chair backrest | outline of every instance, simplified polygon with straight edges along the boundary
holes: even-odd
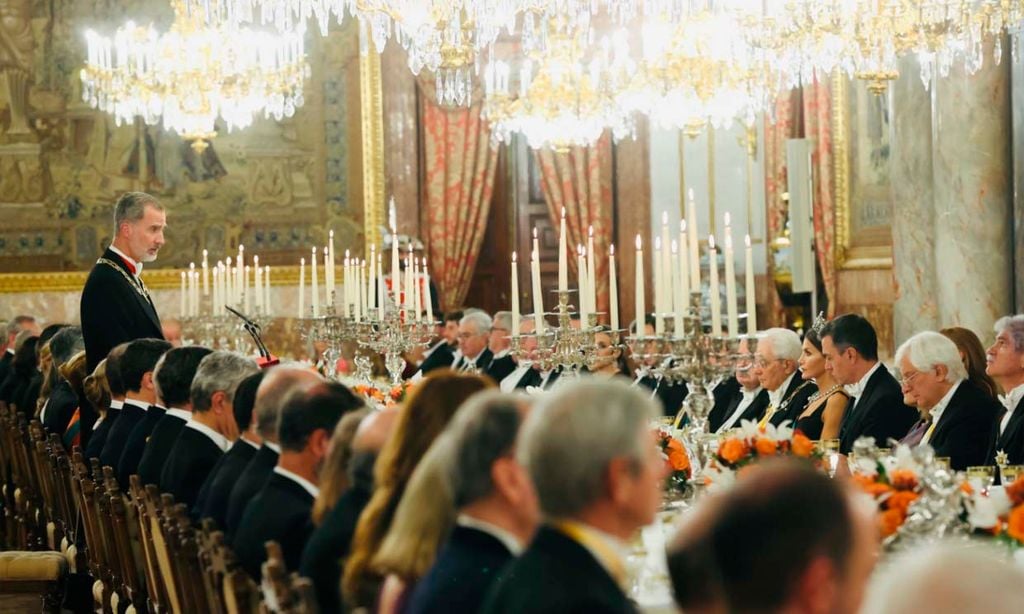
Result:
[[[99,508],[95,482],[82,456],[79,452],[72,458],[72,469],[75,494],[79,501],[83,530],[85,534],[85,554],[89,569],[93,577],[103,582],[105,589],[109,589],[108,583],[111,574],[107,550],[109,542],[105,539],[99,518]]]
[[[254,614],[259,611],[259,588],[238,562],[237,557],[227,544],[224,533],[216,529],[215,523],[210,519],[204,519],[198,534],[200,550],[199,559],[203,567],[210,611],[219,614]]]
[[[182,604],[186,611],[205,612],[210,610],[204,586],[202,569],[199,564],[198,547],[195,529],[192,525],[186,504],[180,503],[170,508],[169,519],[171,528],[168,541],[172,552],[172,562],[176,566],[175,575]]]
[[[131,475],[130,480],[130,486],[131,498],[135,511],[144,562],[149,612],[156,614],[168,611],[168,598],[161,573],[153,540],[152,528],[155,520],[151,515],[156,512],[147,503],[147,493],[138,475]]]
[[[290,574],[287,572],[282,551],[279,544],[274,541],[268,541],[265,545],[267,552],[267,559],[262,566],[261,590],[265,609],[284,614],[318,614],[319,608],[312,582],[294,572]]]
[[[157,561],[163,592],[161,596],[166,596],[166,607],[173,612],[182,612],[182,600],[178,591],[168,538],[169,528],[166,523],[165,512],[173,506],[173,497],[169,495],[161,495],[155,485],[150,484],[144,487],[145,495],[146,515],[149,520],[154,554]]]
[[[119,486],[111,473],[109,477],[105,475],[113,520],[114,540],[122,568],[122,576],[128,600],[139,610],[144,609],[147,599],[144,557],[139,537],[138,523],[134,508],[122,493]]]
[[[107,480],[103,472],[112,472],[108,466],[94,473],[97,521],[105,545],[109,570],[106,583],[110,592],[117,594],[119,602],[129,602],[125,577],[128,573],[123,550],[119,545],[111,507],[111,499],[109,488],[112,485],[116,486],[116,480]]]

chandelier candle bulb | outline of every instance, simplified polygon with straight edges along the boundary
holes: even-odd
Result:
[[[266,316],[270,316],[274,313],[271,307],[270,294],[270,265],[265,265],[264,270],[263,286],[264,294],[264,299],[263,303],[264,307],[264,312]]]
[[[689,230],[690,266],[690,272],[691,292],[701,292],[700,267],[700,258],[698,246],[698,227],[693,189],[688,189],[688,206],[686,219]]]
[[[335,297],[329,282],[330,280],[330,269],[328,259],[329,251],[327,246],[322,247],[322,263],[324,271],[324,290],[325,296],[324,305],[335,305]]]
[[[189,266],[188,275],[188,314],[193,316],[193,290],[195,271],[196,267],[194,262],[191,262]]]
[[[544,333],[544,316],[543,297],[540,272],[539,259],[539,253],[536,249],[532,252],[531,267],[532,295],[535,323],[535,333],[538,337]],[[534,237],[536,242],[536,229],[534,229]]]
[[[232,259],[229,255],[225,260],[226,264],[225,267],[222,271],[226,293],[224,298],[225,300],[225,304],[234,304],[234,286],[232,276]]]
[[[581,328],[586,328],[588,320],[589,311],[587,301],[588,292],[586,283],[587,277],[586,270],[587,266],[584,254],[584,249],[582,245],[577,245],[577,252],[578,286],[578,314],[580,318],[580,324]]]
[[[208,252],[205,248],[203,251],[202,270],[202,286],[203,296],[209,296],[209,279],[208,256]]]
[[[257,313],[263,313],[263,307],[262,276],[262,268],[258,265],[258,255],[254,260],[253,270],[254,274],[254,305]]]
[[[709,257],[709,268],[710,280],[709,284],[710,300],[710,305],[712,321],[712,335],[721,337],[722,333],[720,294],[719,277],[718,273],[717,252],[715,245],[714,235],[709,235],[708,249]]]
[[[514,337],[518,337],[520,333],[520,316],[519,289],[518,270],[517,253],[513,250],[511,261],[511,294],[512,327],[511,334]]]
[[[665,293],[664,284],[662,250],[661,237],[656,237],[654,243],[654,251],[652,259],[652,263],[654,271],[654,300],[655,334],[659,336],[664,333],[664,297]]]
[[[369,269],[368,289],[370,290],[368,297],[368,307],[372,308],[376,307],[377,292],[376,291],[376,265],[377,261],[376,250],[376,244],[371,244],[370,248]]]
[[[532,230],[532,253],[539,254],[538,230],[535,226]]]
[[[609,302],[610,324],[611,330],[615,331],[619,329],[618,290],[617,286],[614,243],[609,248]]]
[[[220,298],[219,285],[220,280],[219,275],[219,271],[217,267],[214,267],[212,273],[213,273],[212,286],[213,290],[211,300],[211,315],[216,315],[219,310],[219,302]]]
[[[745,294],[747,317],[747,335],[754,335],[757,331],[756,308],[756,298],[751,238],[748,233],[745,237]]]
[[[405,261],[406,263],[404,286],[405,290],[403,297],[408,319],[409,315],[409,311],[413,308],[413,293],[412,246],[410,242],[408,253]]]
[[[319,317],[319,295],[317,269],[317,251],[315,247],[311,250],[311,292],[312,296],[311,301],[311,305],[314,318]]]
[[[738,309],[733,242],[732,238],[730,214],[725,213],[725,225],[724,248],[727,320],[728,326],[728,335],[733,338],[738,336]]]
[[[377,288],[378,306],[381,310],[378,318],[383,319],[383,312],[385,307],[386,297],[386,286],[383,271],[383,252],[377,255]]]
[[[400,263],[397,229],[397,216],[395,203],[393,197],[390,201],[389,210],[391,237],[391,272],[393,299],[396,309],[400,308],[401,302],[401,286]]]
[[[243,273],[243,289],[244,311],[247,315],[251,312],[252,302],[252,292],[250,286],[250,265],[245,265]]]
[[[335,267],[336,263],[335,254],[335,249],[334,232],[333,229],[329,231],[329,256],[330,286],[329,290],[335,290],[335,280],[336,271]],[[346,258],[348,258],[348,250],[346,250]],[[347,283],[347,276],[345,279]]]
[[[663,211],[662,216],[661,239],[662,250],[661,254],[662,294],[662,304],[659,310],[667,317],[669,313],[673,311],[674,299],[673,281],[674,279],[674,253],[671,249],[672,243],[667,211]]]
[[[301,319],[305,316],[304,312],[305,294],[305,259],[303,256],[300,261],[299,289],[297,318]]]
[[[421,321],[421,313],[420,294],[421,292],[419,274],[418,275],[419,259],[414,257],[410,258],[412,266],[412,272],[411,276],[412,280],[412,307],[414,314],[413,320],[418,322]]]
[[[425,307],[427,314],[427,321],[432,324],[434,323],[434,317],[432,301],[433,297],[430,287],[430,279],[427,258],[423,257],[423,264],[424,290],[426,292]]]
[[[673,313],[674,317],[674,337],[683,337],[683,321],[685,306],[686,293],[684,284],[682,282],[682,276],[685,272],[682,267],[674,267],[672,271],[673,275],[674,305]],[[678,259],[678,255],[680,251],[685,252],[685,245],[681,251],[679,245],[674,239],[671,243],[671,255],[673,260]]]
[[[680,286],[679,294],[682,296],[682,304],[676,306],[676,310],[684,317],[688,310],[689,300],[689,294],[691,290],[688,251],[687,223],[685,219],[680,221],[680,234],[678,246],[678,265],[679,273],[677,278]]]
[[[646,315],[645,298],[644,271],[643,260],[642,237],[638,234],[636,237],[636,255],[635,278],[635,319],[637,323],[637,336],[644,336],[644,323]]]
[[[180,302],[180,317],[183,318],[187,317],[186,306],[186,295],[187,291],[186,284],[186,272],[182,271],[181,274]]]
[[[559,242],[558,281],[558,292],[563,293],[568,292],[568,278],[567,259],[568,255],[567,240],[568,240],[566,226],[566,211],[563,206],[561,216]]]
[[[588,231],[588,243],[586,255],[587,269],[588,307],[588,311],[592,313],[597,313],[596,296],[596,253],[594,247],[594,229],[591,224]]]

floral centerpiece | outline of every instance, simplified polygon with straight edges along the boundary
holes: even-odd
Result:
[[[666,490],[679,493],[684,491],[692,475],[690,458],[683,444],[664,429],[658,429],[657,434],[658,444],[666,461],[668,472],[668,476],[666,480]]]
[[[787,457],[805,458],[819,464],[823,456],[811,440],[802,433],[791,428],[788,421],[777,426],[770,423],[760,428],[756,422],[744,420],[735,434],[727,436],[720,441],[716,452],[708,461],[704,471],[706,483],[717,487],[730,485],[744,468],[768,458]]]
[[[407,381],[395,386],[383,388],[372,383],[366,383],[362,382],[350,384],[350,388],[356,393],[362,396],[370,403],[380,408],[391,407],[395,406],[404,402],[413,388],[414,384]]]
[[[1024,547],[1024,475],[1002,488],[994,488],[982,492],[976,491],[965,481],[962,487],[965,497],[965,504],[968,522],[974,530],[990,534],[1015,549]]]
[[[370,403],[377,406],[385,406],[385,395],[379,388],[371,384],[360,383],[351,386],[352,391],[361,396]]]
[[[853,480],[862,490],[874,499],[878,507],[878,522],[880,534],[884,540],[896,534],[907,518],[910,505],[920,497],[920,488],[921,484],[918,473],[907,461],[909,457],[909,448],[899,447],[895,459],[898,466],[889,468],[885,462],[872,460],[871,464],[855,462]]]
[[[410,379],[392,387],[388,393],[388,406],[403,403],[410,393],[415,384]]]

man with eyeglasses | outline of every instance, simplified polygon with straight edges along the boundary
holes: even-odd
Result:
[[[809,399],[817,390],[813,382],[803,380],[798,375],[798,362],[802,349],[800,337],[792,330],[781,328],[772,328],[765,331],[760,337],[755,355],[754,372],[763,388],[768,391],[769,405],[761,421],[761,425],[771,424],[777,426],[788,420],[792,427],[805,408]]]
[[[923,332],[913,336],[901,345],[895,354],[905,401],[912,401],[924,417],[902,442],[911,445],[929,444],[935,451],[936,456],[949,458],[952,469],[959,471],[974,466],[985,464],[989,443],[989,438],[999,413],[999,405],[977,386],[967,379],[967,372],[955,343],[940,333]]]
[[[459,346],[462,356],[452,367],[458,371],[483,372],[492,360],[493,354],[488,347],[488,343],[493,322],[490,316],[482,311],[475,311],[465,315],[460,322],[458,336]]]
[[[493,353],[493,358],[483,371],[499,384],[516,369],[516,364],[511,354],[511,343],[512,311],[500,311],[495,314],[488,342],[488,349]]]
[[[723,433],[740,426],[743,421],[759,421],[764,415],[769,403],[769,394],[761,385],[754,366],[753,359],[744,340],[739,347],[740,358],[737,362],[733,378],[729,378],[714,390],[715,404],[708,417],[709,427],[712,433]]]
[[[840,425],[840,452],[845,455],[851,451],[856,440],[861,437],[873,437],[879,446],[887,445],[890,438],[898,440],[905,436],[918,419],[918,412],[904,404],[902,391],[896,380],[878,359],[877,346],[877,335],[872,325],[864,318],[855,314],[844,314],[826,324],[821,331],[822,350],[825,360],[825,367],[839,384],[843,384],[851,398]]]

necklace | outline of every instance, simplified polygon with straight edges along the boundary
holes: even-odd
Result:
[[[97,260],[97,264],[104,264],[109,266],[114,269],[122,275],[134,290],[152,304],[152,300],[149,295],[148,291],[141,279],[134,279],[119,266],[108,259],[102,257]]]
[[[819,391],[811,395],[808,399],[808,405],[823,397],[827,397],[841,388],[843,384],[835,384],[835,385],[823,392],[819,390]]]

